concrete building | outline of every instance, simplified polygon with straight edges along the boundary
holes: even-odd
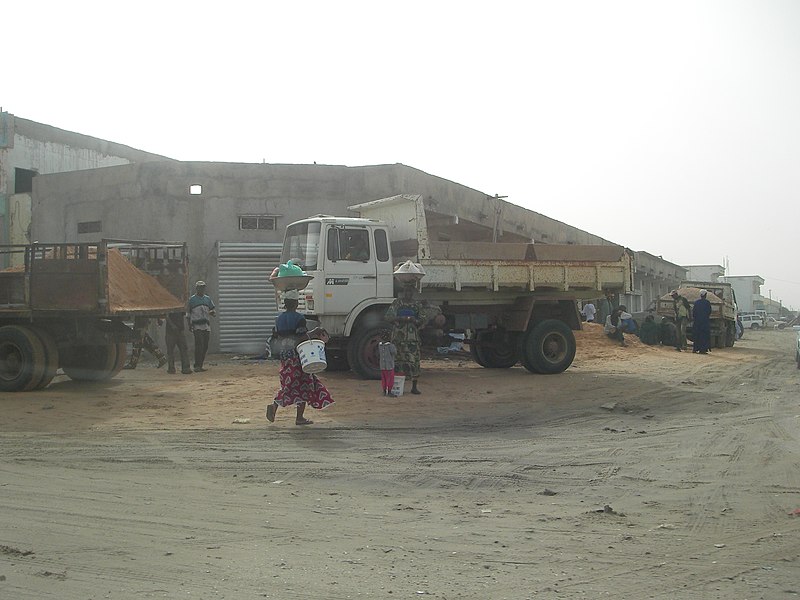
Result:
[[[643,251],[636,251],[634,255],[634,271],[633,292],[620,299],[620,304],[624,304],[632,313],[639,313],[655,308],[657,300],[663,295],[678,287],[681,280],[686,279],[686,269],[676,264],[667,261],[662,258]]]
[[[754,274],[749,276],[725,276],[720,279],[724,282],[730,283],[735,293],[739,312],[753,312],[757,310],[766,310],[765,301],[761,294],[761,287],[766,281],[761,277]]]
[[[689,265],[684,267],[687,273],[685,279],[691,281],[718,282],[720,277],[725,276],[725,267],[718,265]]]
[[[72,171],[155,160],[170,160],[165,157],[137,150],[123,145],[60,129],[21,118],[7,112],[0,112],[0,244],[24,244],[30,241],[32,181],[37,175]]]

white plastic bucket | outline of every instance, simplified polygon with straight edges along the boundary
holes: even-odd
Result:
[[[308,374],[317,373],[323,371],[327,368],[327,364],[324,343],[318,340],[308,340],[298,344],[296,349],[298,353],[302,370]]]
[[[405,380],[405,376],[399,375],[395,375],[394,379],[394,383],[391,391],[395,396],[399,397],[403,395]]]

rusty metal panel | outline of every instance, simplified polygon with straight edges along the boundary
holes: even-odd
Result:
[[[26,306],[25,287],[25,272],[0,272],[0,310],[7,308]]]
[[[433,259],[456,260],[475,260],[522,261],[526,259],[527,248],[529,244],[480,242],[430,242],[431,255]]]
[[[98,288],[99,274],[99,262],[95,259],[78,260],[72,259],[48,259],[35,261],[35,265],[30,274],[30,305],[33,310],[78,310],[91,312],[98,310],[99,292]]]
[[[528,252],[526,256],[527,260],[546,261],[596,262],[619,262],[626,251],[622,246],[608,245],[583,245],[553,244],[528,244]]]

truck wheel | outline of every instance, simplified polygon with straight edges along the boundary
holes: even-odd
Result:
[[[116,360],[111,373],[109,379],[114,377],[121,372],[123,368],[126,363],[127,355],[127,343],[123,342],[119,342],[115,344],[116,348]]]
[[[0,327],[0,391],[14,392],[21,391],[28,391],[34,389],[42,379],[46,367],[45,350],[36,334],[26,327],[10,325]]]
[[[51,383],[57,372],[59,364],[59,355],[57,346],[53,338],[48,332],[38,328],[32,327],[31,330],[37,337],[43,346],[45,358],[44,360],[45,366],[42,377],[36,387],[36,389],[41,389],[46,387]]]
[[[364,379],[380,379],[381,374],[379,361],[378,346],[385,336],[391,332],[391,326],[387,323],[380,324],[360,330],[349,340],[347,351],[347,358],[351,369]]]
[[[518,344],[514,336],[503,330],[496,331],[484,331],[478,332],[477,339],[484,344],[475,344],[473,355],[477,357],[476,362],[486,368],[509,368],[514,366],[519,360]]]
[[[545,374],[554,374],[563,372],[570,366],[574,358],[576,350],[576,344],[574,334],[567,324],[559,320],[549,319],[536,324],[526,335],[522,344],[523,365],[530,371]]]
[[[725,343],[725,335],[726,334],[722,333],[714,337],[714,344],[717,349],[725,348],[726,344]]]
[[[478,352],[478,346],[474,343],[469,344],[471,357],[475,363],[484,368],[488,368],[488,365],[484,362],[484,358],[482,354]],[[477,340],[477,336],[472,339]]]
[[[733,347],[735,343],[736,337],[736,328],[734,323],[730,323],[726,329],[725,342],[725,347]]]
[[[116,343],[105,345],[90,345],[72,346],[62,353],[61,360],[61,366],[65,374],[75,381],[101,381],[109,379],[113,376],[119,354]]]

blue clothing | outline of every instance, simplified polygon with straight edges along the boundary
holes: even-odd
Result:
[[[299,335],[306,333],[306,320],[304,315],[295,311],[285,311],[278,316],[275,323],[273,339],[271,345],[271,350],[278,355],[282,361],[289,360],[297,354],[295,349],[300,340]]]
[[[705,298],[702,297],[694,302],[693,311],[693,323],[692,327],[693,347],[693,352],[700,352],[704,353],[710,350],[711,344],[710,319],[712,311],[711,303]]]
[[[275,327],[276,331],[279,335],[294,334],[301,325],[305,326],[305,317],[303,314],[296,312],[289,312],[287,311],[280,314],[277,319]]]

